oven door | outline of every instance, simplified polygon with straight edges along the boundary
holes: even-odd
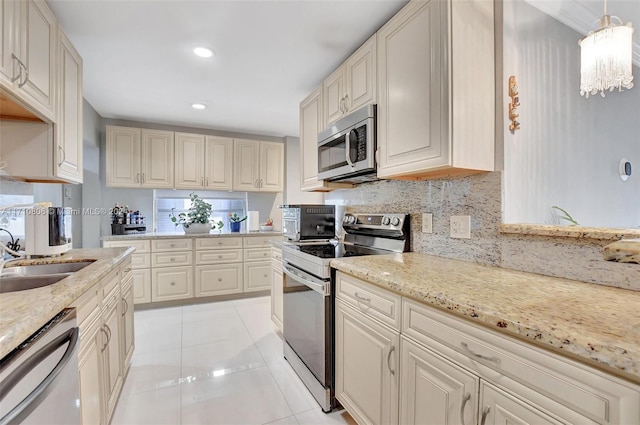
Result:
[[[321,280],[285,262],[283,268],[284,275],[283,326],[283,333],[285,341],[313,375],[325,387],[331,385],[331,362],[329,358],[332,354],[331,321],[333,312],[332,312],[330,292],[330,280]]]

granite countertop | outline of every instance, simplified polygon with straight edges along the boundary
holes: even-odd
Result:
[[[37,264],[67,262],[75,262],[85,260],[95,260],[92,264],[53,284],[44,287],[7,293],[0,293],[0,358],[2,358],[16,347],[65,308],[69,307],[74,301],[133,253],[134,248],[99,248],[97,249],[79,249],[71,250],[61,256],[11,262],[7,268],[24,264]]]
[[[336,259],[331,261],[332,267],[412,299],[444,309],[500,331],[571,356],[640,384],[640,326],[638,310],[640,303],[640,292],[523,272],[416,253],[405,253]]]
[[[136,234],[118,235],[109,235],[101,237],[102,241],[106,241],[140,239],[158,239],[181,238],[192,238],[237,237],[242,237],[275,236],[275,237],[282,236],[282,232],[277,230],[272,231],[239,232],[221,232],[213,231],[207,234],[186,234],[182,231],[178,232],[149,232]]]

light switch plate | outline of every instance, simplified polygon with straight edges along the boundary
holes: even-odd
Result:
[[[450,234],[451,238],[459,238],[470,239],[470,216],[467,215],[463,216],[450,216]]]
[[[422,216],[422,232],[425,233],[432,234],[433,232],[433,218],[432,213],[423,213]]]

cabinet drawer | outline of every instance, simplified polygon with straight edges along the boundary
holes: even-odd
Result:
[[[151,247],[150,240],[145,240],[131,239],[131,240],[103,241],[103,247],[127,247],[131,246],[135,248],[135,254],[145,253],[149,253],[151,251]]]
[[[176,251],[178,252],[156,253],[152,253],[152,267],[183,266],[188,266],[193,264],[193,260],[192,251]]]
[[[254,249],[244,249],[244,261],[263,261],[271,259],[271,254],[270,249],[264,248],[258,248]]]
[[[401,297],[391,292],[376,287],[371,284],[338,271],[336,278],[336,296],[350,303],[367,314],[398,330],[400,329],[401,313]]]
[[[152,240],[152,252],[168,252],[188,250],[192,250],[192,239],[188,239],[164,239]]]
[[[220,249],[227,248],[242,248],[242,237],[211,237],[209,238],[200,238],[196,239],[196,250]]]
[[[131,268],[135,270],[136,269],[151,268],[151,254],[147,253],[143,254],[136,254],[131,255]]]
[[[261,237],[257,236],[255,237],[247,237],[243,238],[243,246],[246,248],[271,248],[271,241],[275,237]]]
[[[71,305],[76,308],[76,312],[77,322],[82,331],[92,321],[95,316],[99,315],[100,307],[100,302],[102,298],[101,293],[102,288],[101,288],[100,284],[96,284],[87,291]]]
[[[244,263],[244,292],[258,291],[265,290],[269,290],[271,286],[271,261],[256,262]]]
[[[196,265],[212,264],[229,263],[242,262],[242,249],[226,249],[224,250],[218,250],[196,251]]]
[[[102,297],[104,301],[103,304],[107,302],[106,298],[110,296],[110,295],[119,284],[119,278],[117,270],[113,270],[105,277],[101,280],[102,292]]]
[[[243,293],[243,267],[241,263],[236,263],[232,264],[214,265],[200,266],[196,266],[195,296],[199,297],[239,293]]]
[[[191,298],[193,297],[193,267],[174,267],[153,269],[152,288],[151,300],[152,302]]]
[[[271,255],[272,259],[282,262],[282,252],[281,248],[277,247],[272,247],[271,250]]]
[[[447,313],[441,312],[412,300],[403,299],[402,333],[439,352],[446,352],[460,363],[483,376],[499,379],[503,386],[509,387],[512,379],[550,398],[580,414],[595,421],[605,423],[639,423],[640,412],[637,408],[633,413],[627,406],[640,404],[640,388],[588,366],[498,333],[472,324]],[[519,387],[514,382],[512,390],[517,393]],[[501,374],[511,379],[500,378]]]
[[[132,269],[132,258],[127,259],[125,263],[121,265],[120,269],[121,273],[120,278],[120,282],[124,283],[125,282],[131,277]]]

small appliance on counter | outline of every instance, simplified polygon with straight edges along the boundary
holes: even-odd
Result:
[[[145,217],[138,211],[132,211],[127,206],[123,206],[117,203],[112,210],[111,221],[112,235],[122,235],[146,233]]]
[[[71,209],[60,207],[46,207],[38,206],[25,209],[25,254],[28,256],[48,256],[59,255],[71,249],[72,247],[72,234]]]
[[[321,240],[328,240],[335,237],[335,205],[308,205],[281,205],[283,222],[282,228],[283,236],[290,241]]]

